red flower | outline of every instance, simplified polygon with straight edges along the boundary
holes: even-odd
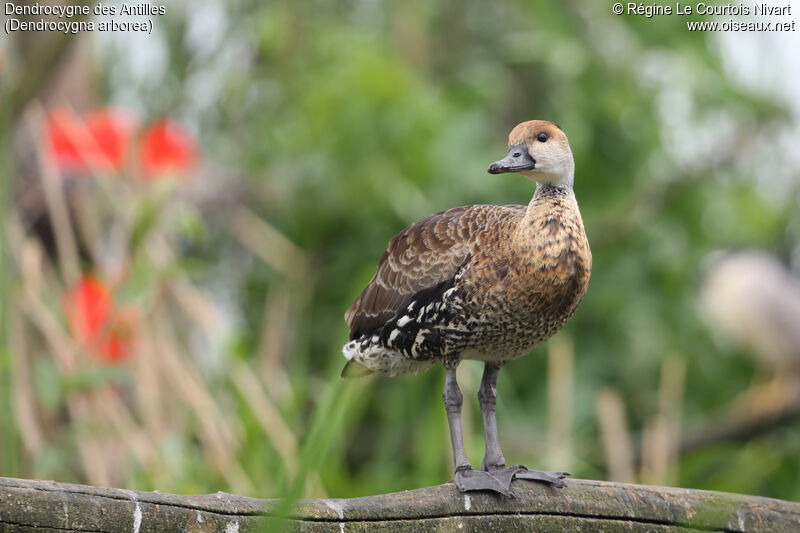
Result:
[[[165,175],[184,174],[189,171],[194,164],[196,155],[196,148],[194,140],[184,128],[174,121],[164,118],[154,123],[143,133],[139,157],[143,174],[147,179],[156,179]]]
[[[126,111],[103,108],[90,112],[81,120],[65,109],[56,109],[47,116],[46,125],[47,149],[57,168],[63,172],[74,172],[84,174],[90,171],[117,173],[122,171],[127,158],[136,122]],[[151,125],[140,137],[139,161],[143,175],[148,179],[155,179],[170,175],[184,175],[193,167],[196,157],[196,145],[191,135],[179,123],[167,118],[162,118]]]
[[[134,121],[126,112],[110,109],[101,109],[91,112],[83,122],[68,110],[55,110],[46,117],[46,132],[48,143],[48,150],[57,168],[63,172],[75,172],[84,173],[89,170],[95,170],[103,172],[119,172],[123,166],[131,135],[134,128]]]
[[[105,284],[95,276],[85,275],[77,283],[69,293],[65,302],[66,312],[73,333],[78,341],[87,342],[100,333],[107,325],[111,310],[111,295]]]
[[[85,119],[86,126],[95,141],[93,154],[95,168],[112,170],[118,172],[122,171],[135,122],[131,116],[119,110],[99,109],[88,114]]]
[[[83,156],[86,144],[85,133],[79,120],[75,119],[69,111],[63,110],[55,110],[48,115],[46,121],[46,133],[48,144],[48,151],[57,167],[63,171],[85,170],[86,166]]]
[[[73,338],[98,360],[113,363],[121,362],[129,353],[136,320],[135,310],[128,308],[114,311],[112,298],[109,288],[98,278],[91,275],[84,275],[67,294],[63,301],[64,309]]]

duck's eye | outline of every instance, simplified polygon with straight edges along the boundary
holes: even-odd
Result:
[[[546,142],[548,139],[548,135],[546,134],[548,133],[542,132],[538,134],[537,139],[540,142]]]

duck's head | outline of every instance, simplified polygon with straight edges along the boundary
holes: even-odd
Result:
[[[572,153],[566,136],[559,126],[553,122],[538,120],[533,120],[518,124],[509,135],[509,151],[506,157],[491,164],[488,169],[488,173],[495,174],[507,172],[518,172],[539,183],[567,187],[572,187],[574,172],[574,163]]]

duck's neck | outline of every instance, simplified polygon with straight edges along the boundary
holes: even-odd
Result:
[[[520,229],[532,229],[540,224],[542,218],[558,217],[563,215],[565,211],[573,209],[577,210],[577,205],[572,187],[571,185],[560,185],[538,182],[536,190],[527,208],[525,216],[520,226]]]
[[[537,186],[531,202],[532,203],[539,197],[570,197],[574,198],[572,183],[558,184],[537,182]]]

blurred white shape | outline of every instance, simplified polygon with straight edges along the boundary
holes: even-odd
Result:
[[[194,0],[190,9],[186,8],[187,29],[185,37],[190,49],[195,52],[197,61],[207,61],[222,44],[228,27],[228,19],[226,6],[217,1],[202,1]]]
[[[752,250],[722,254],[721,257],[712,258],[700,292],[700,305],[704,317],[716,336],[735,343],[752,353],[764,363],[777,370],[784,369],[800,370],[800,281],[776,258],[764,252]]]

